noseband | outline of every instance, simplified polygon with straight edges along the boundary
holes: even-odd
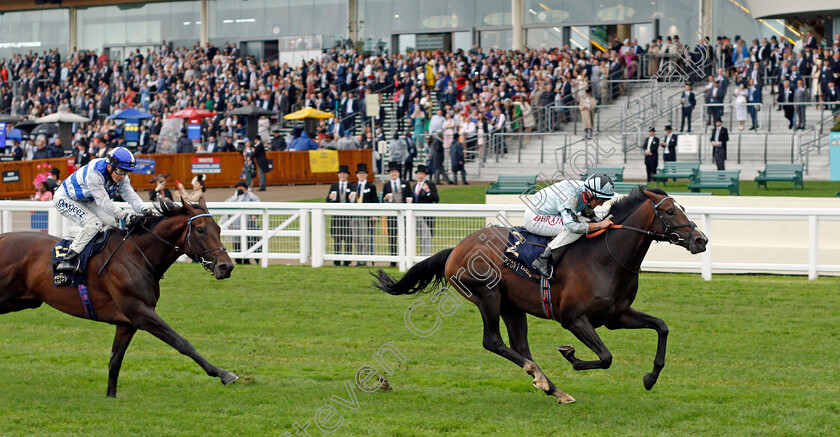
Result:
[[[150,229],[143,224],[139,225],[145,230],[156,238],[176,251],[188,256],[191,259],[201,264],[203,268],[212,273],[214,270],[220,256],[226,252],[226,248],[222,246],[205,250],[199,254],[192,249],[191,232],[193,227],[192,223],[195,219],[203,217],[213,217],[208,212],[190,217],[187,222],[188,227],[184,246],[187,250],[182,249],[178,246],[173,244],[156,234]],[[133,239],[131,240],[135,244],[148,265],[155,271],[154,267]],[[219,252],[212,261],[204,258],[205,254],[218,250]]]

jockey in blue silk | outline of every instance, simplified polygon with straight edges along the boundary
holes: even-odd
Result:
[[[131,227],[142,221],[142,216],[131,214],[118,207],[109,197],[116,192],[138,212],[147,216],[153,214],[149,208],[144,207],[143,202],[132,188],[128,174],[135,169],[135,159],[130,151],[122,147],[117,147],[109,153],[107,158],[94,159],[74,172],[57,188],[53,204],[60,214],[77,222],[82,228],[70,246],[64,259],[55,269],[60,272],[71,273],[80,273],[78,255],[104,226],[117,226],[117,220],[125,220],[127,226]]]
[[[542,255],[531,266],[543,275],[550,278],[553,272],[553,267],[559,261],[563,247],[575,241],[588,232],[609,227],[613,222],[609,219],[598,221],[593,210],[615,196],[613,180],[608,176],[603,174],[595,174],[588,177],[585,181],[565,180],[542,189],[534,195],[531,201],[532,205],[526,211],[524,216],[526,229],[533,234],[554,237],[548,244]]]

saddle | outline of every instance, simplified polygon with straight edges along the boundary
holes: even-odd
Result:
[[[108,239],[115,228],[108,228],[103,231],[100,231],[82,251],[78,257],[82,273],[78,274],[69,274],[56,272],[55,269],[60,262],[63,261],[65,255],[68,251],[69,247],[73,240],[67,239],[60,240],[54,247],[52,258],[52,264],[54,276],[53,281],[54,286],[82,286],[86,285],[86,268],[90,258],[102,251],[105,247]]]
[[[547,244],[552,237],[547,237],[530,233],[523,227],[515,227],[510,229],[505,254],[504,264],[519,275],[528,279],[534,282],[539,282],[541,275],[530,267],[533,262],[543,253]]]

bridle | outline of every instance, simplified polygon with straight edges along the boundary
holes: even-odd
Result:
[[[208,212],[190,217],[187,222],[187,233],[184,240],[186,244],[184,244],[185,249],[173,244],[155,233],[142,223],[137,225],[163,243],[176,251],[188,256],[191,259],[201,264],[203,268],[212,273],[213,273],[216,265],[220,256],[227,251],[224,246],[208,249],[200,253],[192,249],[191,231],[193,227],[192,223],[195,219],[205,217],[213,217]],[[130,239],[142,256],[149,267],[158,277],[162,279],[163,275],[158,273],[142,249],[131,236],[132,233],[135,228],[131,228],[126,235],[114,251],[99,270],[100,275],[108,264],[115,253],[126,239]],[[205,258],[206,253],[219,250],[219,252],[212,261]]]
[[[614,225],[591,234],[587,234],[587,237],[591,238],[605,232],[609,229],[625,229],[645,234],[655,241],[664,241],[673,244],[679,244],[687,241],[678,234],[675,230],[684,227],[688,227],[690,231],[696,228],[696,224],[692,221],[679,225],[674,225],[668,224],[662,216],[659,210],[660,206],[668,199],[675,200],[670,196],[666,196],[656,203],[649,199],[654,213],[654,218],[648,227],[650,229],[644,229],[628,226],[622,224]],[[632,269],[626,266],[615,256],[610,247],[608,238],[609,232],[605,234],[605,243],[608,251],[611,256],[620,266],[629,271],[640,274],[641,270]],[[655,232],[652,229],[657,218],[662,228],[662,232]]]

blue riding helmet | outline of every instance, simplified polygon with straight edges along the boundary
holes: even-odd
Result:
[[[108,156],[109,162],[112,166],[131,172],[135,170],[136,161],[133,155],[130,151],[123,147],[116,147]]]

